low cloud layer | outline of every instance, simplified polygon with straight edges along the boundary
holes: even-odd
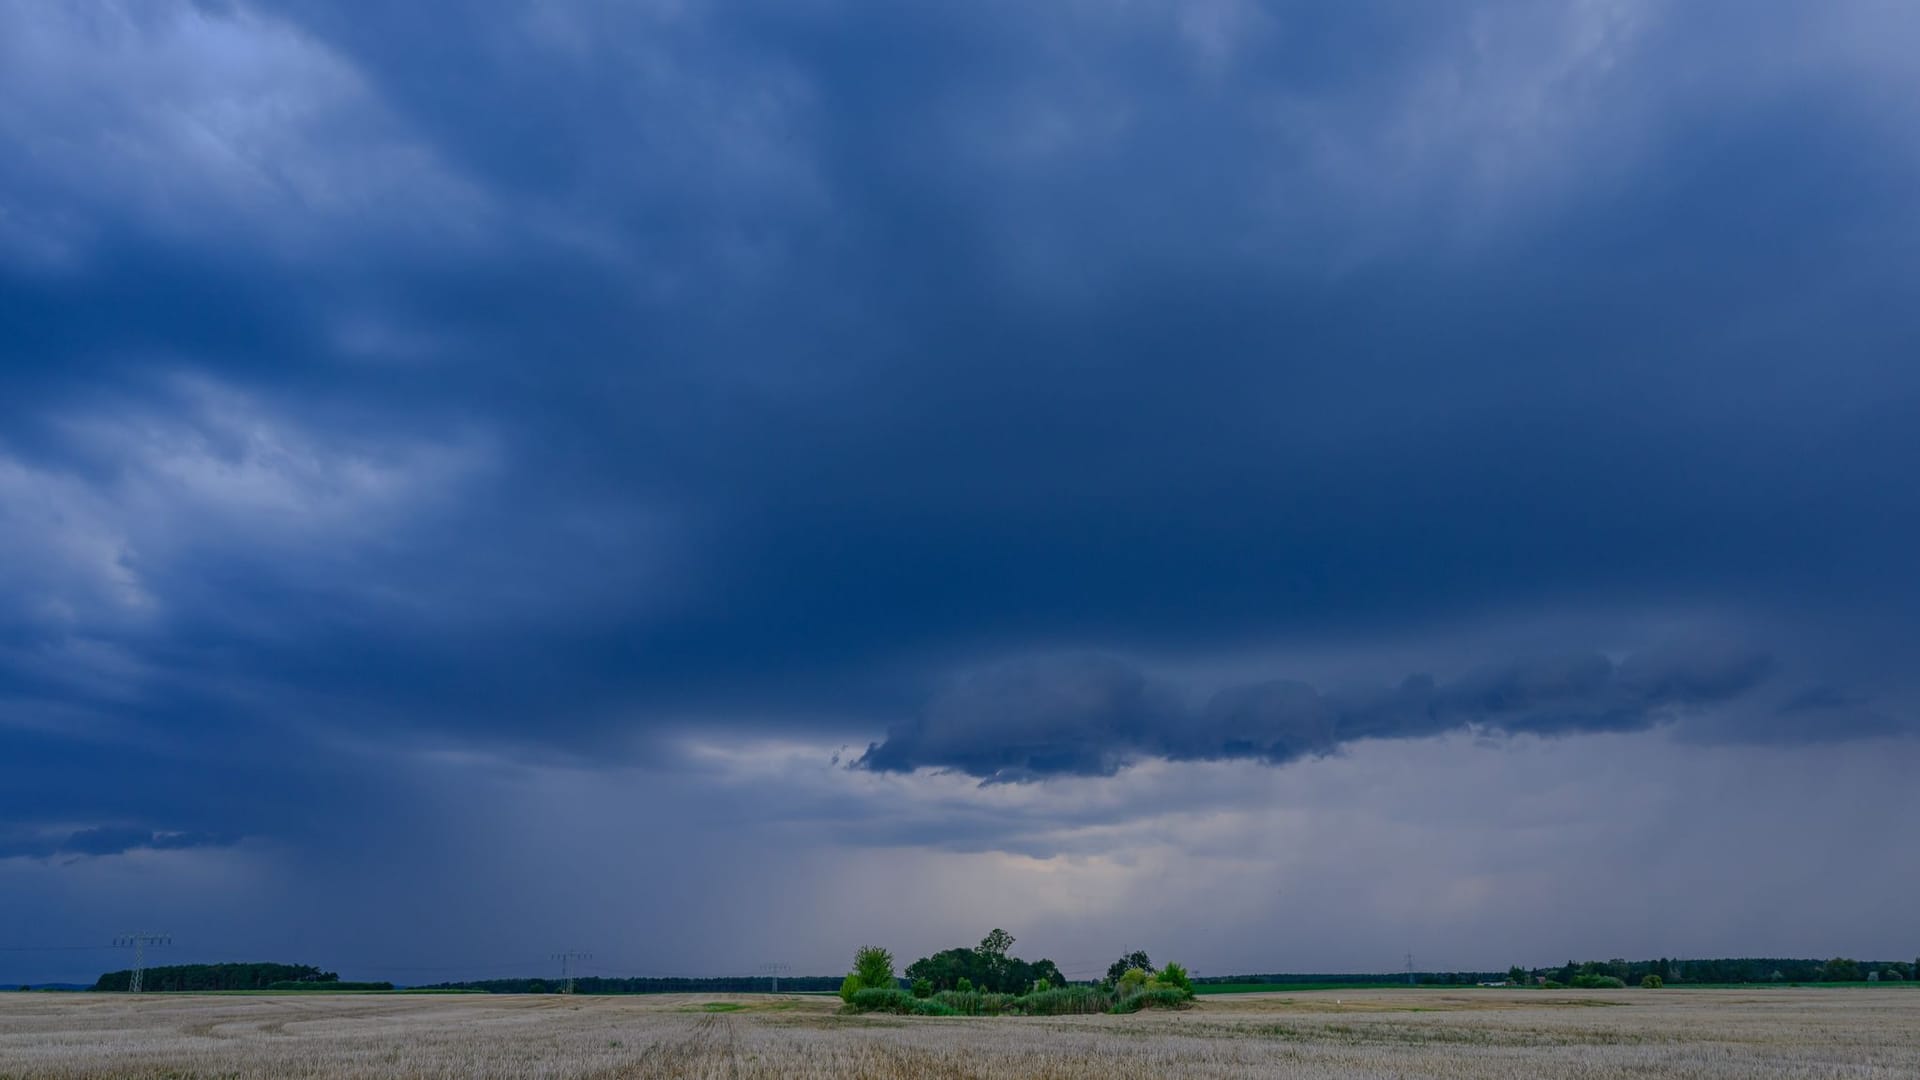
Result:
[[[1051,658],[1010,664],[965,677],[910,723],[895,726],[856,761],[857,767],[886,772],[947,768],[992,781],[1030,781],[1057,775],[1109,775],[1145,757],[1200,761],[1250,759],[1276,765],[1331,754],[1362,739],[1415,739],[1464,730],[1483,734],[1556,736],[1641,730],[1703,708],[1734,701],[1763,682],[1775,664],[1765,652],[1733,647],[1654,650],[1633,654],[1617,663],[1599,654],[1520,660],[1475,671],[1444,684],[1417,674],[1378,692],[1326,692],[1300,681],[1276,680],[1222,688],[1193,708],[1191,697],[1120,660],[1094,657]]]
[[[17,836],[11,839],[0,839],[0,859],[17,858],[57,859],[110,856],[139,851],[173,851],[197,848],[231,846],[239,839],[228,833],[163,831],[131,826],[96,826],[73,831],[65,835]]]

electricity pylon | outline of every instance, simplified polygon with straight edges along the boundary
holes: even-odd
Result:
[[[171,945],[171,934],[137,931],[115,938],[113,943],[115,947],[131,947],[134,951],[134,957],[129,984],[129,993],[142,993],[143,985],[144,953],[148,946]]]
[[[561,966],[561,977],[565,982],[564,993],[569,994],[575,993],[573,967],[576,962],[592,958],[590,953],[581,951],[566,951],[553,954],[553,959],[559,961]]]
[[[781,975],[788,973],[790,966],[783,962],[768,962],[760,965],[761,971],[769,976],[771,980],[771,992],[778,994],[778,980]]]

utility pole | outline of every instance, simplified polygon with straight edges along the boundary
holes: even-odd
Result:
[[[783,962],[768,962],[760,965],[761,971],[767,974],[771,981],[771,993],[778,994],[778,980],[781,975],[785,974],[790,970],[790,966]]]
[[[592,954],[581,951],[565,951],[553,954],[553,959],[559,961],[561,968],[561,977],[565,982],[564,994],[574,994],[574,982],[573,965],[579,961],[590,959]]]
[[[129,947],[135,950],[129,985],[129,993],[143,992],[144,953],[148,946],[171,945],[171,934],[136,931],[115,938],[113,943],[114,947]]]
[[[1416,981],[1414,965],[1414,954],[1410,951],[1406,953],[1405,959],[1406,971],[1409,985],[1415,985]]]

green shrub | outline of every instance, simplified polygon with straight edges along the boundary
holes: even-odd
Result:
[[[1194,992],[1168,987],[1143,990],[1121,998],[1112,1005],[1110,1011],[1114,1013],[1132,1013],[1144,1008],[1158,1008],[1181,1009],[1192,1006]]]
[[[855,996],[862,988],[859,978],[855,973],[849,973],[844,979],[839,991],[839,995],[843,1001],[849,1004],[853,1003]]]
[[[1128,996],[1143,991],[1149,978],[1149,972],[1140,968],[1128,968],[1116,983],[1118,992],[1123,996]]]
[[[1591,989],[1618,989],[1625,988],[1625,982],[1616,976],[1593,974],[1581,974],[1574,976],[1571,985],[1576,988]]]
[[[1029,993],[1044,993],[1051,990],[1052,987],[1048,979],[1043,977],[1036,980]]]
[[[1168,962],[1161,970],[1155,980],[1164,986],[1185,990],[1191,990],[1192,986],[1190,977],[1184,966],[1176,962]]]
[[[1009,1004],[1019,999],[1012,995],[968,990],[940,991],[931,999],[941,1003],[954,1010],[956,1014],[970,1016],[997,1016],[1009,1010]]]
[[[940,991],[925,999],[898,988],[849,987],[855,977],[850,974],[841,994],[849,1007],[857,1011],[922,1016],[990,1016],[1013,1015],[1046,1016],[1132,1013],[1144,1008],[1188,1008],[1194,1000],[1193,991],[1169,986],[1145,988],[1121,997],[1094,986],[1069,986],[1030,993],[1022,996],[974,991]]]
[[[970,993],[974,991],[974,986],[969,978],[963,976],[958,979],[955,989],[956,992],[963,993]]]
[[[1104,1013],[1110,1010],[1114,1002],[1112,995],[1095,987],[1083,986],[1071,986],[1034,992],[1012,1002],[1008,1011],[1033,1016],[1079,1015]]]
[[[896,987],[890,988],[864,987],[854,990],[848,1002],[855,1009],[865,1012],[886,1012],[904,1014],[913,1013],[919,1002],[911,994]]]
[[[931,980],[923,977],[913,980],[911,991],[914,997],[920,999],[931,998],[933,991]]]
[[[1648,974],[1643,977],[1640,983],[1641,988],[1656,989],[1664,987],[1664,981],[1662,977],[1656,974]]]

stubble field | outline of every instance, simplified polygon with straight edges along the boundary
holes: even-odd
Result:
[[[1061,1018],[908,1018],[838,1015],[836,999],[798,996],[518,997],[497,996],[260,996],[10,994],[0,998],[0,1078],[231,1078],[787,1077],[1100,1078],[1118,1076],[1357,1078],[1694,1078],[1775,1080],[1920,1077],[1920,990],[1372,991],[1250,995],[1209,999],[1185,1012]]]

